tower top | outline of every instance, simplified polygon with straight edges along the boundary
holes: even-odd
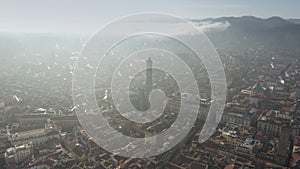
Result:
[[[152,63],[153,62],[151,58],[152,57],[149,57],[146,62],[148,63]]]

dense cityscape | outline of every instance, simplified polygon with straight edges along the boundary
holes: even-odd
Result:
[[[299,167],[299,157],[300,121],[299,117],[300,103],[300,69],[297,58],[283,52],[270,53],[262,49],[248,49],[242,54],[223,51],[222,58],[228,83],[227,100],[221,122],[213,135],[205,143],[199,144],[198,139],[210,103],[209,98],[209,90],[201,101],[199,117],[186,139],[170,151],[157,156],[144,159],[126,158],[109,153],[94,143],[92,138],[82,129],[72,105],[71,96],[67,93],[64,85],[48,85],[49,90],[43,90],[44,86],[35,84],[33,79],[25,76],[39,76],[35,80],[66,84],[66,79],[70,79],[70,74],[64,74],[51,71],[51,65],[37,66],[36,71],[43,75],[37,75],[33,73],[18,73],[18,77],[13,74],[8,74],[9,71],[2,73],[1,102],[1,164],[7,168],[158,168],[162,167],[167,168],[280,168],[288,167],[293,168]],[[103,90],[99,102],[103,107],[103,113],[110,116],[112,126],[116,125],[116,129],[125,133],[141,137],[145,135],[145,127],[127,123],[117,115],[109,115],[113,109],[109,104],[110,92]],[[168,127],[172,121],[172,117],[177,115],[168,113],[156,127],[162,129]],[[175,109],[181,106],[176,102],[171,102],[169,109]],[[126,149],[134,149],[134,145],[126,145]],[[54,73],[57,77],[56,81],[52,78]],[[68,68],[71,72],[73,68],[70,64]],[[17,82],[22,77],[24,81]],[[43,71],[38,69],[46,67]],[[58,66],[56,62],[53,67]],[[3,84],[13,84],[8,86]]]
[[[265,19],[252,16],[207,18],[203,19],[188,19],[188,22],[201,31],[209,44],[213,46],[216,54],[220,58],[221,68],[210,74],[201,56],[187,50],[190,46],[178,47],[179,41],[170,43],[168,38],[150,34],[132,39],[127,39],[106,53],[103,65],[85,64],[83,68],[77,65],[81,57],[86,61],[85,52],[97,56],[97,52],[84,51],[91,48],[87,45],[92,41],[89,34],[47,33],[13,33],[0,30],[0,169],[139,169],[292,169],[300,169],[300,51],[300,19],[285,19],[272,16]],[[213,93],[211,77],[215,76],[218,80],[221,70],[225,70],[226,100],[221,109],[212,109],[217,93]],[[91,69],[95,71],[93,90],[79,88],[74,73],[80,71],[89,74]],[[86,102],[81,105],[75,104],[77,98],[87,99],[84,94],[78,94],[76,90],[88,92],[94,91],[96,106],[88,110],[79,108]],[[132,49],[141,51],[147,48],[155,49],[161,47],[171,50],[185,64],[180,65],[165,53],[145,52],[131,56]],[[128,88],[123,88],[116,85],[117,90],[113,90],[113,75],[131,80]],[[206,47],[204,43],[199,43],[194,39],[195,33],[181,31],[179,36],[189,39],[198,45]],[[195,84],[186,83],[182,88],[175,77],[195,77]],[[156,68],[161,63],[174,68],[175,75]],[[123,103],[128,104],[121,94],[126,94],[134,111],[125,106],[126,113],[120,111]],[[133,76],[127,77],[126,71],[137,70],[139,66],[144,69]],[[173,131],[172,135],[159,140],[157,136],[169,130]],[[128,143],[116,136],[115,132],[133,139]],[[217,122],[217,127],[205,128],[206,123]],[[182,117],[195,120],[192,125],[188,120],[175,123]],[[189,72],[184,72],[179,67],[184,65],[189,67]],[[180,28],[180,24],[173,22],[166,25]],[[99,116],[103,117],[105,122],[92,121]],[[142,24],[157,24],[153,21],[143,20]],[[140,123],[135,120],[134,115],[144,120]],[[124,53],[129,53],[132,60],[128,61]],[[123,152],[136,155],[131,157],[125,157]],[[140,138],[145,138],[144,144],[138,144]],[[197,86],[197,94],[192,89],[193,85]],[[176,142],[185,131],[184,138]],[[82,84],[89,82],[79,78]],[[194,118],[190,112],[198,112]],[[109,146],[115,148],[113,152],[108,149]],[[207,133],[210,133],[208,139],[204,139]],[[121,62],[123,66],[123,73],[120,68]],[[166,58],[164,63],[159,58]],[[209,116],[210,112],[217,116]],[[109,145],[104,147],[98,143]],[[156,113],[162,110],[158,117]],[[144,148],[138,147],[145,144]],[[160,22],[166,22],[163,18]]]

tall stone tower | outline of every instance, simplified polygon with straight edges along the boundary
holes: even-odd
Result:
[[[139,89],[138,98],[138,102],[139,106],[138,107],[140,111],[145,111],[149,109],[150,107],[149,97],[150,93],[152,90],[152,62],[151,58],[148,58],[146,61],[146,81],[145,86],[141,89]]]
[[[288,126],[283,126],[281,130],[281,133],[279,137],[279,143],[275,156],[275,162],[283,166],[287,166],[289,157],[289,154],[290,150],[289,150],[291,142],[290,141],[291,128]]]
[[[146,71],[146,97],[148,98],[150,93],[152,90],[152,66],[153,60],[152,62],[151,58],[147,58],[149,59],[146,61],[147,70]]]

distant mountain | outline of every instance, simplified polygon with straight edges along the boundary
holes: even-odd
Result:
[[[300,19],[288,19],[288,21],[289,21],[296,24],[300,24]]]
[[[206,34],[217,48],[228,48],[240,50],[240,49],[253,48],[264,46],[266,48],[273,49],[294,50],[298,50],[300,42],[300,25],[294,23],[288,20],[283,19],[279,17],[272,17],[267,19],[263,19],[251,16],[244,16],[242,17],[230,17],[212,18],[201,20],[191,20],[197,24],[201,25],[202,22],[209,22],[210,24],[221,23],[229,23],[225,30],[219,31],[207,31]]]
[[[251,16],[245,16],[241,17],[223,17],[217,18],[197,19],[191,20],[201,29],[202,27],[216,48],[227,48],[233,50],[238,50],[238,51],[250,48],[255,48],[264,46],[267,49],[281,49],[287,51],[296,51],[300,53],[300,24],[297,24],[300,20],[296,19],[285,20],[279,17],[274,17],[263,19]],[[62,56],[66,56],[70,53],[80,51],[84,42],[89,38],[85,36],[77,35],[37,34],[0,33],[0,59],[8,56],[21,58],[26,61],[30,57],[42,59],[47,56],[53,56],[55,52]]]

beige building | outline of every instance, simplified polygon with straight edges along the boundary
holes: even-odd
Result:
[[[25,115],[21,117],[19,117],[19,122],[21,127],[34,126],[39,126],[43,127],[46,122],[48,118],[49,120],[51,116],[46,114],[39,114],[35,115]]]
[[[19,146],[13,147],[7,149],[4,155],[5,157],[6,168],[13,168],[14,165],[22,163],[25,160],[30,160],[32,158],[33,154],[33,145],[30,143],[22,145]]]
[[[58,131],[54,128],[54,124],[52,124],[46,123],[44,128],[37,129],[24,131],[12,134],[10,133],[8,133],[8,141],[12,143],[14,145],[20,145],[28,143],[32,143],[34,145],[32,146],[40,145],[45,143],[49,140],[54,139],[59,139],[60,137],[60,135]]]
[[[232,123],[239,124],[243,125],[250,126],[251,121],[251,117],[244,113],[230,112],[225,112],[222,116],[221,122],[224,123],[230,122]]]
[[[60,116],[52,117],[51,120],[53,120],[53,121],[57,127],[63,130],[66,129],[71,129],[76,126],[81,124],[79,122],[79,121],[76,115],[71,115],[73,116]]]
[[[282,128],[285,126],[289,126],[289,127],[291,130],[291,136],[295,137],[296,136],[300,135],[300,120],[298,119],[293,120],[292,114],[284,113],[282,113],[278,111],[271,110],[261,115],[258,120],[257,125],[257,129],[266,133],[276,136],[280,136],[282,132]]]

